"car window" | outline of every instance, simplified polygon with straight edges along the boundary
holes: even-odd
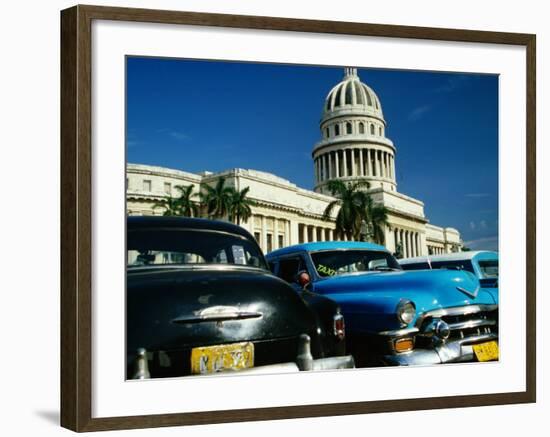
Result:
[[[320,277],[327,277],[344,274],[372,271],[402,270],[393,255],[386,252],[373,250],[335,250],[333,251],[326,251],[312,252],[311,256],[317,272]]]
[[[498,260],[480,260],[478,263],[482,274],[484,278],[498,278],[499,274],[498,265]]]
[[[426,262],[421,262],[419,263],[412,263],[400,264],[404,271],[405,270],[428,270],[430,269],[430,265]]]
[[[302,270],[306,270],[305,269],[304,263],[302,258],[298,256],[299,257],[285,258],[279,260],[279,269],[278,276],[282,279],[289,283],[295,282],[297,273]]]
[[[470,260],[455,260],[453,261],[431,261],[431,265],[433,269],[448,269],[461,270],[465,270],[474,274],[475,272],[472,264]]]
[[[256,243],[247,239],[243,236],[222,232],[187,229],[142,229],[128,230],[127,249],[127,267],[150,265],[185,264],[232,264],[252,266],[267,269],[262,253]]]

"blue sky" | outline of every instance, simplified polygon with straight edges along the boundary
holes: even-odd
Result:
[[[219,171],[235,167],[256,169],[273,173],[307,189],[312,189],[314,178],[311,152],[314,144],[320,139],[319,122],[325,97],[331,88],[343,78],[342,67],[327,67],[147,58],[127,58],[127,162],[164,166],[192,172]],[[458,228],[471,248],[496,249],[498,244],[498,77],[491,75],[384,70],[360,68],[359,77],[379,95],[387,125],[386,134],[396,145],[396,167],[398,191],[424,201],[426,214],[431,223]]]

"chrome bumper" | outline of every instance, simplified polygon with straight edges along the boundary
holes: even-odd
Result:
[[[237,373],[240,375],[256,374],[285,373],[299,372],[301,370],[296,362],[290,362],[288,363],[283,363],[256,367],[244,370],[221,372],[217,374]],[[312,366],[309,370],[331,370],[355,368],[355,363],[353,358],[350,354],[349,356],[344,356],[315,359],[312,362]]]
[[[475,361],[475,355],[473,351],[472,345],[487,341],[498,340],[498,334],[486,334],[447,342],[436,345],[431,349],[414,349],[409,352],[387,355],[383,357],[384,364],[404,366],[411,365],[426,365]]]
[[[306,333],[299,336],[298,350],[295,362],[291,362],[281,363],[250,368],[245,370],[224,370],[215,374],[223,374],[233,373],[246,374],[288,373],[292,372],[316,370],[329,370],[355,368],[355,362],[353,356],[337,356],[318,359],[314,359],[311,353],[311,339]],[[149,379],[151,376],[148,365],[147,351],[143,348],[138,349],[135,361],[135,369],[131,379]],[[204,375],[193,375],[196,376],[211,376],[212,374]]]

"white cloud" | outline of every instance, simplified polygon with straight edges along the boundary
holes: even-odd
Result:
[[[170,131],[169,134],[172,137],[178,140],[183,141],[188,140],[190,137],[186,133],[178,131]]]
[[[445,84],[433,90],[437,93],[449,93],[464,85],[468,79],[468,77],[463,75],[456,75],[449,78]]]
[[[489,250],[498,251],[499,242],[499,238],[497,234],[497,236],[486,237],[468,241],[465,241],[464,244],[467,247],[472,250]]]
[[[432,109],[432,105],[423,105],[414,109],[409,113],[408,118],[409,121],[416,121],[420,119],[428,112]]]

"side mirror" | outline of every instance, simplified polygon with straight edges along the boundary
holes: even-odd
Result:
[[[311,283],[311,279],[309,274],[305,271],[301,271],[297,274],[296,281],[304,290]]]

